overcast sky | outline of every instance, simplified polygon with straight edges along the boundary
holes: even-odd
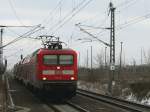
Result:
[[[109,10],[109,4],[110,0],[0,0],[1,4],[0,5],[0,25],[36,25],[41,24],[46,28],[32,36],[37,36],[43,34],[49,34],[49,35],[53,34],[60,37],[62,41],[64,41],[69,45],[66,46],[74,49],[80,52],[80,64],[85,65],[86,61],[86,54],[89,49],[89,59],[90,57],[90,46],[93,46],[93,52],[94,64],[96,63],[95,59],[98,53],[104,54],[105,45],[96,41],[85,43],[80,42],[82,41],[77,41],[77,39],[82,38],[88,38],[92,39],[92,38],[80,31],[78,27],[75,26],[76,23],[80,23],[83,25],[87,25],[97,27],[110,27],[110,16],[108,16]],[[116,9],[115,18],[116,16],[116,59],[118,64],[118,59],[120,51],[120,42],[123,42],[123,58],[125,62],[131,64],[134,59],[136,60],[137,64],[141,64],[141,49],[143,49],[143,63],[146,55],[147,58],[150,51],[150,19],[149,21],[150,13],[150,0],[112,0]],[[12,66],[19,61],[20,54],[26,55],[31,53],[36,49],[41,47],[41,42],[37,40],[31,39],[23,39],[19,41],[4,48],[4,55],[8,60],[9,66],[13,67]],[[20,35],[30,30],[32,28],[5,28],[3,38],[3,45],[16,38]],[[100,39],[105,41],[109,43],[110,36],[108,35],[110,34],[108,30],[90,28],[88,27],[83,27],[88,31],[96,36]],[[107,53],[109,56],[109,49],[107,49]],[[145,51],[145,57],[144,55]]]

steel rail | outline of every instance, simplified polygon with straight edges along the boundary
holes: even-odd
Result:
[[[89,112],[89,111],[75,104],[68,101],[66,102],[63,103],[65,104],[47,104],[48,106],[54,110],[54,112],[67,112],[71,111],[78,112]]]
[[[69,105],[70,105],[75,108],[79,110],[81,112],[90,112],[90,111],[83,108],[78,105],[73,103],[69,101],[65,102]]]
[[[51,99],[50,97],[50,99],[46,97],[44,96],[46,95],[40,95],[39,93],[39,95],[35,93],[32,92],[32,93],[39,101],[45,105],[44,107],[48,110],[52,111],[53,112],[91,112],[81,107],[80,106],[69,101],[64,99],[65,100]]]
[[[48,107],[50,108],[55,112],[89,112],[91,111],[87,110],[86,109],[82,107],[77,104],[73,103],[66,99],[62,100],[61,98],[61,100],[57,99],[53,99],[53,100],[48,98],[48,99],[42,96],[38,96],[38,99],[42,102]]]
[[[7,91],[6,86],[5,79],[4,75],[0,74],[1,75],[0,78],[0,95],[1,93],[0,100],[1,100],[0,111],[5,112],[7,112]]]
[[[142,111],[146,112],[150,112],[150,106],[148,106],[136,103],[131,102],[117,98],[105,95],[95,93],[80,89],[78,89],[77,92],[77,94],[85,96],[99,101],[109,104],[118,108],[119,106],[119,108],[134,112],[144,112]]]

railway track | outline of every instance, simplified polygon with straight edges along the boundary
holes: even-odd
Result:
[[[30,93],[34,95],[31,97],[35,97],[39,103],[40,104],[43,106],[39,108],[45,107],[46,108],[42,110],[45,112],[46,109],[46,112],[119,112],[123,111],[122,110],[128,112],[126,111],[139,112],[150,112],[150,107],[148,106],[142,105],[135,103],[130,102],[108,96],[98,94],[87,91],[77,89],[77,96],[73,98],[74,100],[74,102],[71,101],[73,100],[70,100],[66,102],[59,102],[57,101],[56,103],[52,101],[49,100],[52,100],[44,95],[40,95],[40,96],[33,93]],[[92,100],[96,102],[93,104]],[[114,111],[115,109],[119,111],[115,111]],[[81,98],[82,96],[83,98],[83,99]],[[101,106],[104,105],[106,106]]]
[[[54,98],[53,100],[53,97],[44,95],[39,95],[32,93],[37,99],[38,100],[42,103],[44,104],[44,108],[49,112],[89,112],[91,111],[87,110],[76,103],[70,102],[72,101],[64,100],[60,100],[56,98],[56,99]]]
[[[52,99],[50,98],[54,98],[50,96],[46,96],[43,94],[36,94],[36,93],[32,91],[27,91],[33,96],[31,97],[35,97],[32,99],[34,99],[41,104],[41,108],[45,109],[42,111],[46,112],[44,111],[49,112],[89,112],[89,111],[83,108],[76,104],[72,103],[68,101],[61,101]],[[25,111],[21,108],[19,108],[17,109],[22,111],[23,112],[27,112]],[[38,110],[34,111],[36,112]]]
[[[39,97],[36,96],[40,101],[41,102],[45,105],[47,106],[45,107],[50,108],[47,110],[51,110],[49,109],[54,110],[51,112],[90,112],[90,111],[85,109],[79,105],[70,101],[66,100],[60,100],[53,98],[55,99],[51,99],[51,96],[50,98],[48,97],[46,98],[42,96],[37,96]],[[47,111],[50,112],[52,111]]]
[[[43,97],[39,97],[38,95],[38,97],[36,96],[37,99],[41,101],[40,102],[44,104],[45,111],[46,109],[47,111],[48,112],[91,112],[87,110],[76,104],[69,101],[63,101],[59,100],[61,101],[57,100],[55,101],[54,99],[54,101],[50,99],[46,99],[44,98],[43,100]]]
[[[78,95],[85,96],[85,97],[93,99],[104,103],[108,105],[113,106],[116,108],[120,108],[126,110],[126,111],[139,112],[150,112],[150,106],[147,106],[140,104],[127,101],[121,99],[108,96],[95,93],[79,89],[78,88],[77,93]]]
[[[6,86],[4,82],[5,81],[4,77],[0,74],[1,75],[0,78],[0,111],[5,112],[7,112],[7,100],[6,102],[7,95],[6,97],[7,93],[6,90]]]
[[[55,104],[48,104],[49,107],[53,109],[54,112],[91,112],[81,107],[80,106],[70,102],[63,102],[65,103]]]

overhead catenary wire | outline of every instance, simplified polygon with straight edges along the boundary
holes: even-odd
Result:
[[[52,31],[52,30],[57,28],[57,26],[58,28],[60,24],[61,25],[67,18],[68,20],[68,16],[70,19],[70,16],[72,16],[74,12],[82,6],[87,0],[82,0],[79,4],[68,13],[58,22],[50,27],[48,30],[48,31]],[[93,0],[91,0],[91,1],[92,1]]]
[[[107,28],[103,25],[105,25],[107,20],[108,20],[109,14],[108,16],[109,10],[109,6],[107,10],[105,13],[105,17],[100,23],[102,24],[96,23],[96,26],[88,25],[79,24],[81,25],[79,26],[84,26],[89,28],[87,29],[86,27],[86,30],[93,30],[97,29],[97,30],[101,29],[101,31],[95,34],[97,35],[103,33],[105,29],[106,31]],[[112,2],[111,0],[109,1]],[[81,23],[83,22],[78,22]],[[91,20],[91,19],[90,18],[90,20]],[[99,25],[98,26],[98,24],[99,24]],[[103,27],[102,28],[102,26],[103,26]],[[85,29],[85,28],[84,27],[84,29]]]
[[[21,36],[21,35],[14,31],[9,28],[8,29],[8,30],[19,37]],[[40,40],[38,39],[30,36],[28,37],[23,37],[21,38],[25,38],[33,40]]]
[[[150,18],[150,13],[148,13],[142,16],[137,17],[124,23],[117,25],[116,26],[116,30],[121,31],[121,30],[130,26],[137,23],[145,20]],[[107,31],[106,33],[107,30],[104,30],[96,34],[97,35],[101,36],[107,34]],[[83,26],[84,26],[84,25],[83,24]]]
[[[68,13],[63,17],[61,21],[58,22],[50,28],[48,29],[50,30],[55,27],[57,26],[62,22],[68,17],[78,8],[87,0],[82,0],[79,4]]]
[[[76,26],[80,28],[80,30],[87,34],[93,38],[98,40],[100,42],[104,44],[105,44],[105,45],[110,47],[110,44],[106,43],[108,42],[105,42],[102,40],[98,38],[94,35],[86,31],[85,29],[81,28],[79,24],[76,24]]]
[[[78,13],[84,8],[91,2],[94,0],[90,0],[87,2],[75,12],[67,19],[54,30],[53,32],[55,32],[59,30],[61,28],[68,22]]]
[[[59,9],[59,18],[61,21],[62,11],[62,3],[60,2],[59,6],[60,4]]]
[[[49,16],[50,17],[52,18],[52,16],[54,12],[59,6],[60,4],[63,0],[59,0],[59,1],[56,6],[55,6],[53,10],[50,10],[48,16],[45,17],[45,20],[44,18],[40,24],[45,24],[45,26],[48,25],[48,24],[50,20]]]
[[[128,26],[131,25],[131,23],[130,24],[128,23],[128,24],[125,24],[123,25],[122,23],[121,26],[123,26],[123,27],[119,27],[119,29],[125,28],[125,27],[128,27]],[[132,22],[132,24],[134,24],[134,22]],[[139,20],[136,20],[139,21]],[[60,0],[61,1],[61,0]],[[132,0],[133,1],[133,0]],[[136,22],[136,21],[135,22]],[[129,25],[128,24],[129,24]]]
[[[21,25],[24,25],[19,16],[18,16],[16,11],[11,0],[8,0],[8,1],[13,12],[18,21]]]
[[[23,36],[20,34],[19,34],[13,30],[12,31],[11,27],[34,27],[39,26],[41,25],[31,26],[13,26],[5,25],[7,26],[1,25],[0,26],[2,27],[6,27],[8,31],[9,31],[18,36],[19,37]],[[33,37],[29,36],[26,37],[22,37],[22,38],[26,38],[27,40],[27,38],[35,41],[36,40],[40,40]],[[15,38],[13,41],[16,40]],[[42,28],[42,27],[41,26],[41,28]]]
[[[128,22],[123,23],[116,26],[116,30],[119,31],[123,30],[123,29],[135,24],[150,18],[150,13],[148,13],[142,16],[140,16],[138,17],[128,21]],[[105,31],[107,30],[103,31],[97,34],[101,34],[101,36],[107,33]],[[104,34],[104,32],[105,32],[105,33]]]
[[[119,4],[116,6],[118,8],[118,7],[126,7],[127,8],[134,4],[137,2],[137,0],[127,0],[127,1],[125,1]],[[108,16],[105,18],[104,21],[102,22],[102,24],[95,27],[95,26],[90,26],[90,25],[82,25],[82,26],[89,27],[94,29],[103,29],[103,27],[99,27],[102,26],[102,24],[104,24],[104,23],[107,19]],[[100,34],[106,31],[101,31],[99,33],[97,33],[97,35]],[[109,1],[112,2],[112,1]],[[80,25],[81,26],[81,25]]]
[[[138,0],[126,0],[126,1],[119,3],[121,4],[116,5],[117,8],[123,8],[121,7],[127,8],[136,3]]]
[[[78,12],[76,12],[69,18],[65,21],[63,21],[65,22],[61,24],[55,31],[56,31],[62,27],[68,22],[78,13],[92,1],[93,0],[90,0],[80,8],[78,8],[80,9],[76,11]]]
[[[38,26],[29,31],[25,33],[17,38],[13,40],[1,47],[0,48],[4,48],[5,47],[18,41],[26,37],[31,35],[32,34],[33,34],[38,31],[44,28],[39,26],[41,25],[36,25]],[[39,28],[41,29],[38,29]]]
[[[121,29],[129,26],[133,24],[135,24],[142,21],[150,18],[150,13],[148,13],[144,15],[131,20],[122,24],[117,26],[118,29]]]
[[[2,48],[6,47],[11,44],[12,44],[26,37],[27,36],[28,36],[42,29],[37,29],[39,30],[34,30],[36,31],[32,32],[25,36],[19,36],[23,38],[19,38],[15,39],[12,41],[1,47],[0,48]]]
[[[95,26],[87,25],[80,24],[80,26],[89,27],[89,28],[98,29],[106,29],[106,27]]]
[[[30,54],[31,51],[35,51],[35,49],[38,49],[40,47],[39,45],[37,46],[37,43],[35,43],[35,40],[33,44],[33,41],[29,41],[29,42],[27,42],[27,43],[25,42],[25,43],[21,43],[21,45],[19,46],[17,45],[18,46],[17,49],[15,47],[11,47],[11,49],[7,49],[7,55],[3,56],[8,59],[9,58],[13,57],[13,56],[18,56],[15,54],[18,53],[19,51],[23,51],[23,49],[20,49],[21,47],[24,46],[24,44],[27,44],[28,43],[28,44],[32,44],[32,46],[27,46],[25,47],[25,50],[27,50],[27,51]],[[11,51],[16,51],[16,52],[10,53],[10,51],[8,52],[8,50],[11,50]],[[8,53],[10,53],[9,55]],[[36,41],[37,42],[37,41]],[[5,50],[6,50],[6,49]],[[5,52],[6,52],[6,51]],[[21,53],[22,54],[22,53]]]

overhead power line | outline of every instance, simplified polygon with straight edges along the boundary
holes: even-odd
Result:
[[[117,29],[121,29],[125,28],[129,26],[137,23],[145,20],[150,18],[150,13],[148,13],[144,15],[131,20],[122,24],[118,25],[117,24]]]
[[[116,26],[116,30],[121,31],[121,30],[130,26],[138,23],[145,20],[150,18],[150,13],[148,13],[144,15],[133,19],[122,24],[120,24]],[[97,34],[103,34],[103,35],[108,33],[104,31],[106,30],[104,30],[101,32]],[[105,33],[104,34],[104,32],[105,32]]]
[[[54,27],[56,27],[66,19],[68,18],[66,17],[68,17],[76,10],[87,0],[82,0],[77,6],[70,11],[67,15],[62,18],[62,20],[61,20],[51,27],[49,28],[50,32]]]
[[[89,27],[89,28],[98,29],[106,29],[106,27],[102,27],[98,26],[97,27],[93,26],[80,24],[80,26]]]
[[[26,37],[31,35],[40,30],[44,28],[43,27],[39,27],[42,25],[37,25],[36,27],[27,32],[15,39],[6,44],[1,47],[0,48],[0,49],[5,47],[18,41]],[[39,28],[39,29],[38,30],[38,28]]]
[[[105,45],[110,47],[110,43],[109,45],[108,43],[101,40],[92,34],[88,32],[84,29],[80,27],[80,24],[76,24],[76,26],[80,28],[80,30],[92,37],[102,43],[105,44]]]
[[[21,26],[9,25],[0,25],[0,28],[7,28],[7,30],[8,30],[19,37],[20,35],[21,37],[21,35],[9,28],[14,28],[14,27],[18,28],[19,27],[26,28],[26,27],[30,28],[37,27],[39,25],[29,26],[23,26],[25,25]],[[33,39],[32,36],[31,38]],[[29,37],[28,36],[28,38],[29,38]]]
[[[8,30],[19,37],[21,36],[21,35],[12,30],[8,28]],[[36,38],[29,36],[31,37],[24,37],[22,38],[26,38],[34,40],[40,40]]]
[[[5,28],[10,27],[36,27],[38,25],[30,26],[24,25],[20,26],[12,25],[0,25],[0,27],[7,27]]]
[[[127,0],[121,3],[116,6],[117,8],[122,7],[126,7],[126,8],[136,3],[138,1],[136,0]]]
[[[21,25],[24,25],[19,16],[18,16],[16,11],[11,0],[8,0],[8,1],[13,12],[18,21]]]
[[[51,17],[51,19],[54,12],[59,6],[60,4],[63,0],[59,0],[59,1],[55,7],[54,9],[50,10],[48,16],[46,17],[45,18],[41,23],[42,24],[46,23],[44,24],[47,25],[49,23],[50,19],[49,17]]]
[[[50,26],[49,31],[53,31],[51,32],[58,30],[60,28],[75,16],[82,8],[83,6],[83,8],[91,1],[93,0],[88,0],[88,3],[87,0],[84,0],[81,2],[74,8],[65,16],[61,19],[63,20],[61,20],[55,24],[51,27]]]
[[[72,13],[70,17],[63,22],[57,27],[56,28],[54,31],[54,32],[60,29],[61,28],[68,22],[78,13],[84,8],[91,2],[94,0],[90,0],[88,1],[82,6]]]
[[[138,16],[140,17],[135,18],[124,23],[120,24],[116,26],[116,30],[120,31],[121,30],[135,24],[150,18],[150,13],[148,13],[142,16]],[[101,35],[101,36],[105,34],[107,34],[106,30],[104,30],[98,33],[97,34],[97,35]],[[83,24],[83,26],[84,26],[84,25]],[[86,25],[85,24],[85,26],[86,26]]]

